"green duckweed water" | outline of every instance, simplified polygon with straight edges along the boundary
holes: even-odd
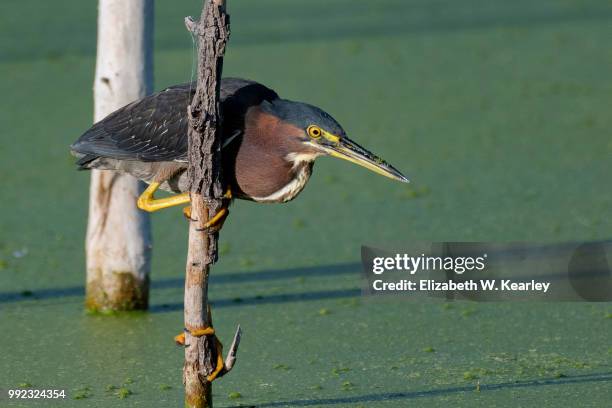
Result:
[[[215,325],[223,342],[228,345],[237,323],[245,331],[235,371],[215,384],[214,396],[217,407],[258,406],[404,407],[606,406],[612,398],[612,310],[609,304],[532,304],[416,303],[393,300],[373,301],[359,297],[359,245],[412,240],[554,241],[608,239],[612,236],[611,133],[612,6],[607,1],[384,1],[286,2],[267,0],[258,2],[229,2],[233,33],[225,62],[225,74],[255,79],[277,90],[283,97],[317,104],[338,118],[351,137],[406,173],[413,182],[407,187],[333,159],[320,159],[308,187],[296,201],[279,207],[237,202],[221,236],[222,259],[214,269],[211,287]],[[67,389],[67,399],[54,405],[69,407],[161,407],[182,405],[182,352],[171,340],[182,327],[182,283],[186,246],[186,226],[179,209],[153,215],[155,240],[150,313],[86,314],[83,308],[83,245],[87,208],[88,173],[76,172],[66,147],[90,125],[92,114],[91,86],[95,59],[95,2],[4,1],[0,8],[1,147],[0,294],[1,406],[47,406],[45,402],[9,401],[5,389],[18,387]],[[183,27],[182,17],[199,13],[200,2],[156,2],[156,88],[191,80],[191,40]]]

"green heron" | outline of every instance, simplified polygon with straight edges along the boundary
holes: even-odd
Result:
[[[222,143],[222,162],[224,179],[231,197],[265,203],[282,203],[292,200],[302,191],[312,172],[314,160],[319,156],[328,155],[352,162],[390,178],[404,182],[409,182],[400,172],[386,162],[347,138],[344,130],[329,114],[312,105],[282,99],[272,90],[256,82],[241,79],[229,78],[221,81]],[[195,91],[195,85],[189,83],[171,87],[132,103],[112,113],[85,132],[71,147],[80,169],[105,169],[128,173],[150,184],[137,201],[138,208],[151,212],[173,206],[189,203],[187,168],[187,110]],[[179,194],[155,200],[154,192],[159,189]],[[211,226],[228,214],[226,209],[222,214],[213,218]]]
[[[409,182],[398,170],[348,138],[343,129],[328,113],[309,104],[282,99],[272,90],[256,82],[241,79],[230,78],[221,80],[222,148],[222,170],[229,197],[264,203],[282,203],[292,200],[302,191],[311,175],[314,161],[317,157],[327,155],[350,161],[389,178],[405,182]],[[97,169],[112,170],[128,173],[150,184],[138,199],[137,207],[150,212],[173,206],[189,203],[187,140],[188,123],[187,110],[195,91],[195,84],[191,83],[171,87],[132,103],[112,113],[85,132],[71,147],[80,169]],[[226,206],[207,223],[206,228],[220,227],[228,212]],[[178,194],[170,197],[155,199],[153,194],[159,189]],[[203,328],[198,335],[210,335],[212,328]],[[189,218],[190,211],[187,206],[185,213]]]

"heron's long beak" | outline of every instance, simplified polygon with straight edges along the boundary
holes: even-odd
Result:
[[[406,183],[410,181],[396,169],[377,156],[346,137],[341,137],[336,145],[322,145],[323,149],[331,156],[339,158],[356,164],[386,177]]]

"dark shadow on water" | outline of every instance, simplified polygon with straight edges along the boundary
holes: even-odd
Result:
[[[292,294],[286,294],[259,296],[229,299],[213,299],[210,303],[215,308],[234,307],[248,305],[275,304],[305,301],[313,301],[325,299],[334,299],[361,296],[361,289],[341,289],[336,290],[304,292]],[[183,302],[178,303],[173,303],[149,306],[149,313],[158,313],[171,312],[183,310]]]
[[[249,282],[281,280],[301,278],[306,278],[316,276],[332,276],[350,274],[358,275],[361,267],[360,263],[348,263],[346,264],[327,265],[312,267],[305,267],[282,270],[266,270],[255,272],[236,272],[212,275],[210,280],[210,284],[215,285],[220,285]],[[27,301],[84,296],[85,290],[83,286],[72,286],[68,287],[43,289],[28,291],[14,291],[0,292],[0,304]],[[151,289],[183,288],[185,279],[181,278],[169,278],[154,280],[151,284]]]
[[[0,304],[5,303],[10,303],[23,301],[42,300],[46,299],[65,298],[77,296],[85,296],[85,291],[83,286],[70,286],[72,287],[56,288],[44,289],[29,291],[30,290],[18,291],[0,292]]]
[[[234,406],[235,408],[250,406],[260,408],[285,407],[294,407],[313,406],[375,402],[398,400],[409,400],[421,398],[435,397],[461,393],[466,392],[475,392],[475,386],[472,385],[468,386],[460,386],[441,389],[419,391],[384,393],[371,394],[349,397],[310,399],[283,401],[277,401],[254,405],[244,405]],[[533,388],[537,387],[570,384],[591,383],[612,381],[612,372],[610,373],[602,373],[578,375],[568,377],[521,381],[500,383],[496,384],[480,384],[480,393],[499,390],[522,388]]]
[[[211,274],[210,281],[211,285],[278,280],[313,277],[314,276],[323,276],[351,274],[359,275],[361,268],[361,263],[345,263],[347,264],[324,265],[320,266],[295,268],[289,269],[267,270],[252,272],[236,272],[221,274]],[[184,286],[184,279],[182,278],[166,279],[152,282],[152,289],[176,288]]]

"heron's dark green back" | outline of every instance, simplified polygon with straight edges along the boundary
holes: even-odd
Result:
[[[71,146],[71,150],[79,157],[77,164],[83,166],[99,157],[105,157],[124,160],[137,160],[146,162],[165,161],[187,161],[187,132],[188,128],[187,107],[191,101],[195,92],[196,83],[188,83],[170,87],[120,108],[92,126]],[[221,83],[221,110],[223,118],[223,137],[233,136],[244,129],[244,116],[249,107],[260,104],[263,100],[274,100],[279,96],[270,89],[256,82],[235,78],[224,78]]]

